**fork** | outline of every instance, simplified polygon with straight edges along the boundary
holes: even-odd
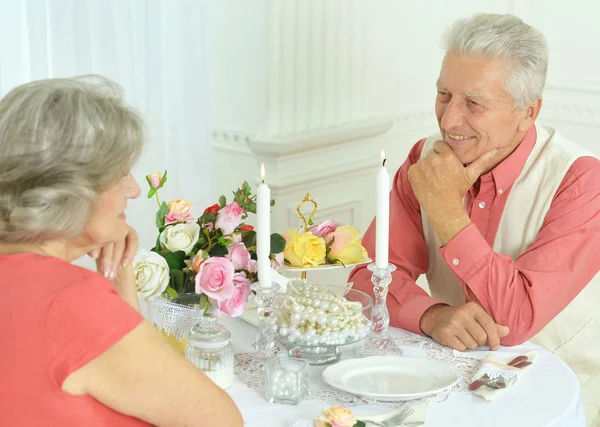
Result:
[[[403,409],[397,414],[379,422],[368,420],[363,420],[361,421],[366,422],[382,427],[393,427],[401,425],[404,420],[414,413],[414,408],[408,406]]]

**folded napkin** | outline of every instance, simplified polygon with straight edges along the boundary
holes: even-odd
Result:
[[[405,404],[411,406],[415,411],[400,424],[398,426],[410,427],[414,425],[414,427],[422,426],[426,427],[427,411],[429,402],[425,402],[414,405],[409,402]],[[370,415],[363,413],[366,411],[359,409],[357,414],[355,414],[357,421],[364,421],[366,426],[367,427],[378,427],[377,424],[370,423],[366,420],[381,422],[394,416],[404,409],[405,405],[404,405],[392,411],[377,415]],[[317,419],[318,420],[298,420],[290,427],[324,427],[325,425],[321,420]]]
[[[479,369],[473,378],[469,388],[473,393],[489,401],[492,400],[515,384],[523,373],[532,365],[537,356],[536,351],[531,351],[521,355],[498,352],[488,352],[487,356],[483,361]]]

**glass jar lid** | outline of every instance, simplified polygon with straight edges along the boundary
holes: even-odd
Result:
[[[197,347],[212,348],[221,347],[227,345],[231,336],[231,334],[224,325],[220,324],[215,316],[211,314],[205,314],[200,320],[190,331],[189,336],[188,334],[189,343]]]

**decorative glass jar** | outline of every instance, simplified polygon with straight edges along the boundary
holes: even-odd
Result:
[[[217,318],[211,314],[207,314],[201,318],[199,322],[190,331],[188,335],[188,343],[185,353],[186,358],[205,373],[210,379],[223,389],[227,388],[232,384],[234,375],[234,358],[232,345],[230,341],[231,334],[222,324],[218,323]]]

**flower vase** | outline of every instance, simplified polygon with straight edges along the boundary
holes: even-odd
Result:
[[[165,297],[161,296],[150,301],[148,305],[148,313],[150,321],[166,339],[180,354],[184,354],[187,346],[187,336],[192,327],[199,322],[205,311],[199,308],[200,294],[190,293],[187,294],[182,294],[177,297]]]

